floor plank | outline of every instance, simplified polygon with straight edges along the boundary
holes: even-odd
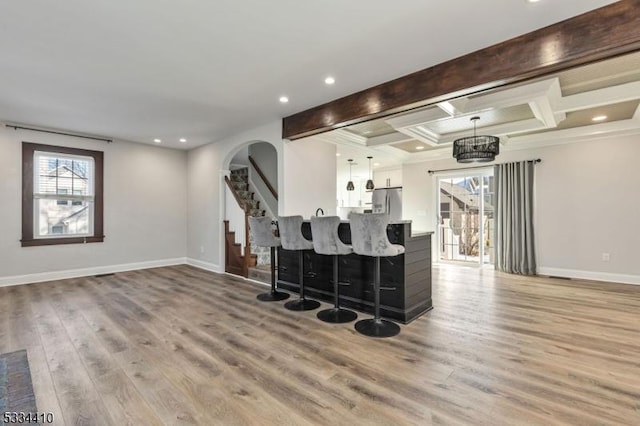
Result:
[[[541,424],[640,424],[640,290],[638,286],[502,274],[491,270],[442,266],[434,268],[434,311],[403,327],[400,335],[390,339],[370,339],[356,333],[352,324],[335,325],[319,322],[314,312],[291,312],[282,308],[283,302],[261,303],[254,298],[263,288],[232,276],[215,274],[184,265],[5,288],[0,288],[0,352],[27,349],[39,411],[54,411],[57,424],[156,425],[263,424]]]

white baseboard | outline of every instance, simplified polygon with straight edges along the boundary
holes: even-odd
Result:
[[[219,273],[224,273],[224,269],[219,265],[191,258],[186,258],[185,263],[192,266],[212,272]]]
[[[219,265],[214,264],[198,260],[197,259],[187,258],[187,264],[198,268],[212,272],[229,275],[239,279],[242,279],[246,281],[264,286],[270,287],[270,285],[263,282],[233,274],[224,271],[224,268]]]
[[[86,268],[51,272],[38,273],[18,276],[0,277],[0,287],[34,283],[41,282],[82,277],[121,272],[167,266],[179,265],[187,263],[187,258],[176,258],[142,262]]]
[[[583,279],[627,284],[640,285],[640,275],[632,275],[601,272],[554,268],[540,267],[538,270],[538,274],[552,276]]]

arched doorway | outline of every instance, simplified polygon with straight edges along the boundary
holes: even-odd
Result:
[[[223,184],[224,210],[223,218],[224,228],[224,267],[226,272],[267,282],[269,277],[271,259],[269,249],[255,246],[249,238],[248,216],[267,216],[275,218],[278,216],[278,152],[272,143],[261,141],[251,141],[238,147],[229,154],[224,164]]]

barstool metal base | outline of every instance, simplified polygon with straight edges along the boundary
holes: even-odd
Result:
[[[284,307],[289,310],[294,311],[305,311],[317,309],[321,305],[318,301],[307,299],[299,299],[293,300],[285,303]]]
[[[275,292],[270,292],[264,293],[257,295],[257,299],[261,301],[269,302],[272,301],[279,301],[287,299],[290,297],[290,294],[288,293],[277,291],[273,291]]]
[[[357,319],[357,313],[353,311],[345,309],[339,308],[332,308],[317,312],[317,318],[324,322],[331,323],[347,323]]]
[[[394,336],[400,333],[401,329],[397,324],[383,319],[368,319],[359,321],[355,325],[355,329],[362,334],[371,337],[381,337],[381,338]]]

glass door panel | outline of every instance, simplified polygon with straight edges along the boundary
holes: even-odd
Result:
[[[438,179],[439,194],[438,231],[440,254],[440,260],[480,263],[493,263],[493,207],[491,203],[493,195],[493,177],[485,174],[471,175],[463,175],[454,177],[442,178]]]

